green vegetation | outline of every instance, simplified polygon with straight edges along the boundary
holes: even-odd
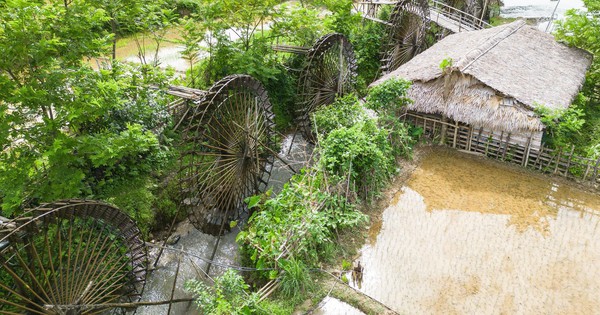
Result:
[[[358,62],[357,95],[366,96],[368,84],[378,75],[380,51],[385,29],[382,25],[362,20],[352,11],[352,0],[301,1],[298,6],[273,0],[233,1],[229,0],[169,1],[88,0],[60,1],[9,0],[0,2],[0,161],[0,200],[3,216],[18,216],[24,208],[60,199],[87,198],[105,200],[128,212],[147,233],[176,216],[178,187],[171,179],[177,158],[176,134],[170,131],[169,97],[160,91],[174,82],[205,89],[224,76],[236,73],[253,75],[266,86],[276,114],[277,127],[281,130],[290,128],[295,115],[297,73],[289,70],[302,68],[304,56],[276,53],[270,47],[276,42],[308,47],[326,33],[337,32],[347,35],[355,47]],[[409,154],[412,141],[405,126],[393,119],[408,102],[405,96],[406,82],[394,81],[373,89],[365,108],[355,95],[345,96],[314,114],[319,139],[318,158],[312,166],[295,175],[276,197],[265,195],[248,201],[256,210],[247,227],[238,237],[246,261],[260,270],[255,283],[277,278],[282,282],[277,296],[291,301],[268,300],[260,302],[239,275],[228,271],[210,287],[196,281],[187,283],[188,289],[196,294],[199,307],[208,314],[288,313],[307,296],[314,293],[315,268],[338,257],[336,239],[342,230],[366,224],[368,217],[360,210],[377,196],[396,172],[396,157]],[[191,67],[183,78],[175,78],[173,71],[160,69],[154,56],[167,37],[184,45],[183,56]],[[141,64],[133,65],[118,62],[114,57],[118,39],[126,36],[136,43]],[[107,58],[107,68],[93,70],[87,63],[91,58]],[[182,30],[179,39],[172,39],[173,30]]]
[[[229,270],[222,275],[216,278],[213,286],[208,286],[202,282],[195,280],[188,280],[185,285],[186,289],[197,296],[196,303],[202,314],[213,315],[238,314],[255,314],[259,312],[258,304],[259,296],[255,293],[249,293],[249,287],[244,281],[242,277],[232,270]]]
[[[546,120],[550,123],[549,128],[551,138],[549,142],[556,146],[574,145],[579,153],[594,158],[600,157],[600,27],[600,0],[583,0],[587,8],[587,12],[575,10],[568,11],[564,21],[558,22],[556,33],[557,39],[564,41],[571,45],[587,50],[593,55],[593,62],[587,74],[581,94],[574,103],[574,107],[565,112],[551,113],[545,113]]]
[[[0,196],[3,214],[9,216],[18,213],[23,207],[64,198],[84,197],[111,200],[126,206],[130,213],[144,222],[152,221],[152,213],[149,205],[144,203],[151,185],[148,181],[156,171],[166,165],[170,155],[170,150],[160,142],[157,134],[167,122],[166,98],[156,90],[139,88],[150,85],[163,86],[169,82],[171,75],[152,67],[136,68],[114,62],[110,70],[94,71],[83,63],[83,59],[101,56],[110,44],[110,37],[103,24],[111,20],[104,10],[83,1],[72,2],[67,6],[54,1],[45,2],[16,0],[4,2],[0,11],[0,20],[5,21],[0,27],[0,143]],[[141,184],[135,191],[118,189],[131,184],[131,180]]]
[[[319,144],[317,148],[319,157],[311,167],[304,169],[287,183],[279,194],[271,198],[263,197],[249,198],[248,205],[256,209],[245,230],[239,233],[238,238],[245,261],[260,270],[253,280],[257,282],[279,278],[282,284],[279,293],[281,297],[291,299],[297,304],[311,292],[311,269],[317,268],[329,258],[325,255],[333,249],[323,250],[336,242],[340,231],[357,227],[365,223],[368,217],[361,212],[361,207],[368,205],[370,200],[378,194],[396,171],[396,158],[407,151],[394,149],[391,133],[409,132],[405,126],[390,124],[392,116],[400,112],[409,103],[405,93],[409,85],[406,81],[394,80],[373,89],[374,96],[367,98],[366,108],[377,109],[378,117],[369,116],[356,97],[351,95],[339,99],[332,104],[317,111],[314,116],[314,122],[318,131]],[[406,149],[410,148],[412,140],[407,134],[393,141],[407,141],[398,146]],[[347,261],[345,268],[351,268]]]

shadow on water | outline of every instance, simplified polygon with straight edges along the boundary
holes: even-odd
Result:
[[[513,314],[600,314],[600,303],[596,298],[600,285],[600,242],[595,241],[600,237],[600,196],[577,188],[572,184],[493,161],[448,150],[434,150],[425,156],[407,183],[398,193],[384,212],[380,229],[376,237],[361,250],[360,260],[364,268],[361,290],[397,310],[411,314]]]

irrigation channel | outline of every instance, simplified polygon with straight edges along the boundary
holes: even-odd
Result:
[[[372,223],[367,243],[361,250],[358,260],[364,268],[361,281],[354,279],[350,284],[402,314],[600,314],[600,304],[596,296],[600,289],[600,221],[600,194],[576,188],[576,184],[472,155],[442,148],[425,148],[410,178],[391,195],[389,205],[383,212],[381,221]]]
[[[209,258],[216,243],[217,237],[200,232],[187,220],[179,224],[171,236],[169,249],[164,251],[157,265],[157,269],[149,274],[143,296],[141,301],[164,301],[172,299],[190,298],[190,294],[184,290],[184,282],[190,279],[207,279],[203,271],[207,269],[207,263],[205,259]],[[210,272],[211,277],[221,274],[230,267],[241,266],[238,257],[238,249],[235,239],[239,230],[242,226],[238,226],[229,233],[222,236]],[[308,161],[312,152],[312,147],[299,133],[287,135],[283,140],[280,154],[285,157],[290,166],[296,170],[301,169]],[[291,170],[279,160],[275,160],[269,183],[275,193],[279,192],[292,175]],[[167,314],[169,310],[169,304],[159,306],[147,306],[138,308],[136,314],[146,315]],[[176,303],[171,306],[171,314],[198,314],[196,307],[191,303]],[[154,261],[158,254],[158,248],[151,245],[150,256],[150,261]]]

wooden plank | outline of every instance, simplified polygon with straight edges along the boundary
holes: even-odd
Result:
[[[502,160],[504,160],[506,156],[506,152],[507,152],[511,137],[511,133],[509,132],[506,139],[502,155]]]
[[[556,157],[555,166],[553,173],[554,174],[556,174],[558,170],[559,164],[562,154],[562,149],[554,156]]]

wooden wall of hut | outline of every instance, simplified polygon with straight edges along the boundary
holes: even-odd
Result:
[[[542,132],[516,134],[490,130],[480,127],[474,127],[463,123],[452,121],[443,121],[441,116],[412,112],[408,112],[402,117],[406,122],[423,129],[423,136],[437,143],[443,140],[443,144],[464,151],[474,153],[552,174],[558,175],[590,184],[596,189],[600,189],[600,158],[594,159],[580,157],[574,154],[574,147],[564,150],[555,150],[544,147],[541,143],[542,137]],[[441,134],[445,131],[445,136]]]

